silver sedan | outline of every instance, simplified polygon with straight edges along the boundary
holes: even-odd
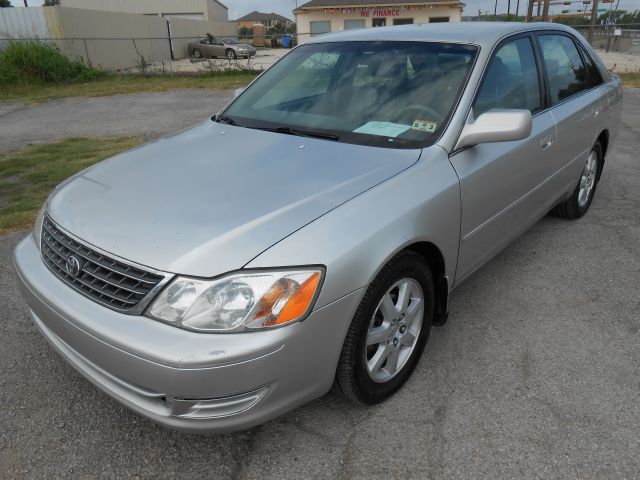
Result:
[[[256,55],[256,48],[250,45],[243,44],[231,37],[223,37],[221,38],[209,36],[196,42],[189,42],[188,47],[189,55],[193,58],[197,59],[206,58],[215,58],[222,57],[231,60],[238,58],[250,58]]]
[[[318,37],[298,47],[268,70],[212,119],[188,131],[111,158],[71,178],[53,192],[40,213],[33,234],[21,241],[15,253],[16,271],[35,324],[60,354],[92,383],[133,410],[161,424],[187,431],[218,432],[247,428],[278,416],[335,388],[352,401],[369,405],[388,399],[406,382],[420,359],[432,327],[446,322],[451,291],[550,210],[562,218],[577,219],[588,212],[620,122],[622,89],[592,49],[574,30],[554,24],[499,24],[467,23],[360,30]]]

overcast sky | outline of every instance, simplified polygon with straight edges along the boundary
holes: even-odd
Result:
[[[275,12],[293,19],[292,11],[295,7],[296,3],[303,4],[308,0],[279,0],[222,0],[223,3],[229,7],[229,19],[235,19],[248,13],[254,10],[258,10],[264,12]],[[481,8],[483,15],[486,11],[493,12],[495,0],[461,0],[467,4],[462,14],[467,15],[476,15]],[[620,0],[619,9],[633,10],[640,9],[640,0]],[[506,13],[508,0],[498,0],[498,12]],[[526,10],[527,0],[520,0],[520,4],[519,11],[520,15],[526,15]],[[30,6],[42,5],[43,0],[27,0]],[[15,6],[23,6],[23,0],[11,0]],[[511,12],[514,14],[517,0],[511,0]],[[551,6],[552,12],[567,8],[562,6]],[[608,8],[616,4],[603,4],[602,8]],[[573,8],[577,8],[574,4]]]

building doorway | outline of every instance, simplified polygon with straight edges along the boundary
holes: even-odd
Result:
[[[386,18],[375,18],[373,19],[372,20],[372,26],[375,27],[382,27],[386,26]]]
[[[404,25],[413,24],[413,18],[397,18],[399,19],[394,19],[393,22],[394,25]]]

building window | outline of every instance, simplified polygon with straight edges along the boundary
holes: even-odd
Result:
[[[432,17],[430,18],[429,19],[429,23],[442,23],[449,22],[451,18],[447,17]]]
[[[393,24],[396,25],[404,25],[413,24],[413,18],[397,18],[393,20]]]
[[[358,29],[365,28],[365,21],[363,18],[362,20],[358,19],[359,20],[345,20],[344,23],[344,29],[347,30]]]
[[[310,32],[312,36],[319,35],[331,32],[331,21],[310,21]]]
[[[386,18],[374,18],[372,21],[372,26],[375,27],[382,27],[386,26]]]

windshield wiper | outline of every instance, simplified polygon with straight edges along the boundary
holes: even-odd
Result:
[[[224,123],[233,126],[239,126],[231,117],[224,115],[217,115],[213,117],[212,116],[212,120],[219,123]]]
[[[327,133],[304,130],[294,128],[290,127],[278,127],[276,128],[259,128],[262,130],[292,135],[299,136],[317,138],[330,140],[335,141],[339,141],[339,136],[332,134]]]

